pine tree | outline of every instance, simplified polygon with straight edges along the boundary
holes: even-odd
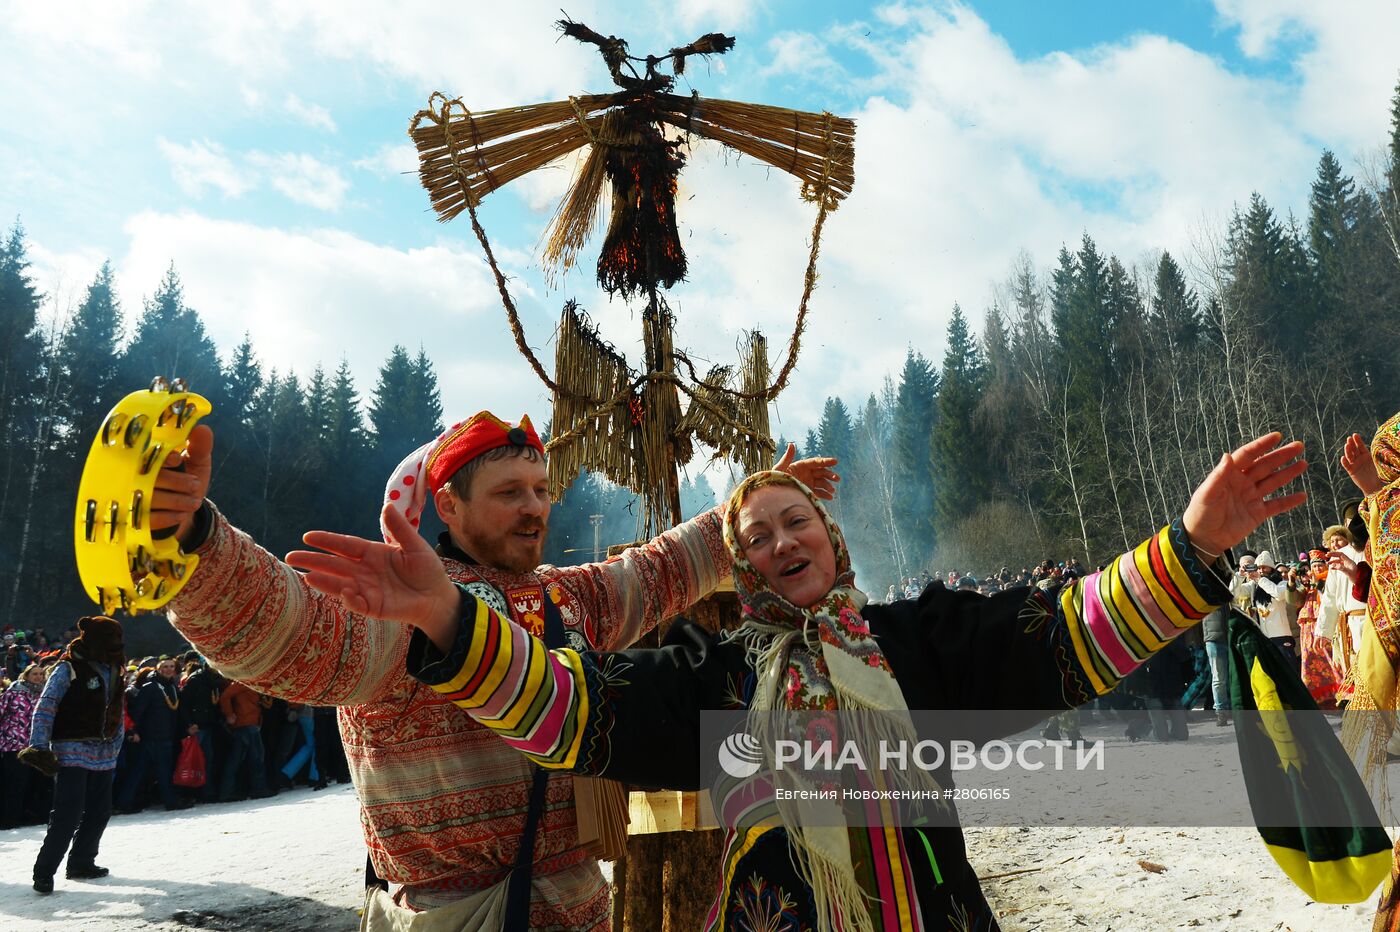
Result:
[[[543,556],[543,563],[554,565],[577,565],[594,561],[594,529],[591,516],[606,514],[602,482],[595,474],[584,471],[568,486],[560,500],[551,507]],[[607,547],[616,541],[605,540],[601,526],[599,532],[599,558],[606,558]]]
[[[911,569],[925,566],[935,544],[930,518],[933,498],[933,478],[929,450],[929,438],[935,424],[939,377],[930,362],[911,348],[907,353],[897,386],[891,431],[895,498],[895,520]]]
[[[1125,359],[1141,346],[1146,325],[1146,309],[1137,283],[1115,255],[1109,257],[1105,282],[1105,325],[1110,329],[1109,340],[1105,345],[1109,354],[1104,370],[1107,381],[1111,384],[1117,381]]]
[[[1286,324],[1276,334],[1276,340],[1290,360],[1304,361],[1314,342],[1317,325],[1323,317],[1323,300],[1313,265],[1310,259],[1303,229],[1291,212],[1284,230],[1282,258],[1283,277],[1281,281],[1282,299],[1289,310]],[[1343,275],[1344,289],[1346,274],[1344,270]]]
[[[933,498],[932,521],[936,536],[946,534],[971,515],[987,495],[987,460],[982,443],[978,442],[974,421],[983,388],[984,364],[960,307],[955,304],[949,326],[937,403],[937,414],[930,440],[930,455],[933,471]]]
[[[1087,408],[1095,402],[1103,389],[1111,380],[1111,351],[1118,322],[1111,301],[1109,267],[1097,250],[1092,238],[1086,232],[1082,237],[1080,251],[1072,258],[1062,246],[1058,268],[1053,275],[1052,298],[1052,321],[1063,368],[1069,379],[1070,404],[1077,409]]]
[[[1252,330],[1263,337],[1267,344],[1282,348],[1288,341],[1281,336],[1293,319],[1288,283],[1290,262],[1286,231],[1264,199],[1257,192],[1251,195],[1248,209],[1243,213],[1236,211],[1227,236],[1227,271],[1229,278],[1223,296],[1237,316],[1249,322]]]
[[[880,581],[911,575],[917,568],[906,552],[894,515],[894,504],[898,493],[894,481],[894,465],[889,454],[892,440],[891,424],[895,394],[892,379],[885,377],[886,402],[872,392],[855,422],[852,460],[841,468],[840,493],[848,505],[843,526],[853,557],[860,560],[858,579],[877,587]]]
[[[255,355],[250,337],[246,332],[243,339],[234,351],[225,375],[227,390],[227,399],[221,418],[227,422],[248,423],[257,394],[262,386],[263,376],[260,364]]]
[[[210,414],[209,423],[215,432],[214,457],[214,473],[217,478],[213,493],[222,511],[235,525],[251,528],[261,527],[265,516],[261,485],[257,480],[263,459],[258,420],[260,396],[266,389],[262,367],[256,355],[250,338],[246,333],[241,343],[233,352],[223,374],[226,400]]]
[[[40,396],[38,388],[43,367],[44,345],[38,324],[41,296],[29,273],[28,251],[22,226],[17,220],[0,251],[0,434],[6,441],[0,448],[0,525],[12,529],[23,497],[40,421]],[[12,535],[6,534],[0,546],[0,558],[10,567],[14,557]]]
[[[1319,163],[1317,179],[1312,183],[1308,227],[1308,250],[1326,309],[1332,313],[1340,312],[1348,303],[1349,280],[1354,262],[1355,245],[1353,239],[1357,223],[1357,197],[1353,180],[1342,173],[1341,166],[1331,151],[1324,151]]]
[[[378,381],[374,389],[369,410],[369,420],[374,447],[385,457],[403,456],[431,438],[422,431],[416,404],[419,400],[418,387],[413,364],[404,347],[395,344],[388,359],[380,369]]]
[[[61,445],[72,455],[85,455],[87,446],[101,421],[119,396],[126,394],[119,384],[119,358],[118,345],[122,324],[121,310],[113,289],[113,275],[110,262],[104,262],[88,290],[84,299],[60,337],[56,358],[62,386],[60,418],[68,428]]]
[[[117,343],[121,327],[121,312],[113,291],[111,265],[105,262],[88,288],[84,299],[56,337],[44,380],[51,393],[51,403],[45,405],[45,420],[39,428],[48,441],[40,444],[37,474],[29,477],[32,485],[25,508],[32,525],[23,572],[15,562],[9,566],[17,575],[26,577],[19,599],[43,599],[42,594],[75,590],[72,569],[72,542],[66,536],[49,533],[46,525],[66,526],[69,515],[63,513],[71,507],[93,439],[116,400],[128,392],[119,384]]]
[[[703,473],[698,473],[693,481],[687,477],[683,482],[681,492],[683,519],[688,520],[704,512],[714,508],[717,503],[715,493],[707,478]]]
[[[146,302],[133,339],[122,358],[123,381],[134,389],[147,387],[155,377],[184,378],[190,390],[207,397],[216,408],[223,410],[227,396],[216,347],[207,334],[197,311],[186,305],[181,281],[172,263],[153,296]]]
[[[1000,306],[994,304],[985,314],[982,338],[982,354],[984,362],[983,385],[974,418],[976,435],[985,452],[987,471],[987,492],[994,497],[1018,497],[1022,489],[1014,468],[1024,442],[1025,422],[1028,416],[1024,383],[1027,376],[1018,367],[1017,352]]]
[[[336,479],[318,484],[315,493],[324,527],[346,533],[373,534],[377,529],[377,510],[373,503],[379,502],[386,475],[370,472],[364,424],[359,405],[359,398],[347,360],[343,358],[330,383],[325,405],[323,429],[321,437],[321,456],[325,469]]]
[[[853,427],[848,409],[840,399],[835,397],[827,397],[824,407],[822,418],[816,430],[817,448],[821,455],[834,457],[843,462],[851,462],[854,439]],[[829,503],[833,517],[840,522],[846,511],[846,501],[844,496],[838,495],[837,499]]]
[[[1157,266],[1148,316],[1151,331],[1161,337],[1169,352],[1168,358],[1173,365],[1178,364],[1182,356],[1193,352],[1200,334],[1201,322],[1198,298],[1186,283],[1179,266],[1168,252],[1164,251]]]
[[[1388,142],[1387,161],[1385,168],[1385,181],[1392,205],[1400,201],[1400,81],[1398,81],[1392,98],[1391,111],[1391,134]],[[1400,248],[1397,248],[1397,260],[1400,260]]]
[[[310,435],[318,447],[322,445],[329,433],[330,403],[330,385],[322,366],[318,363],[314,368],[312,377],[305,390],[306,413]]]
[[[435,371],[422,350],[415,359],[411,359],[404,347],[396,345],[382,368],[371,399],[369,418],[374,454],[371,458],[372,474],[385,478],[404,457],[443,431],[442,410]]]
[[[422,346],[414,362],[413,369],[413,382],[414,404],[419,413],[421,425],[428,428],[428,434],[439,432],[443,429],[443,411],[437,379],[434,369]]]

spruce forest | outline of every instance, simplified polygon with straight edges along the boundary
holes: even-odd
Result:
[[[900,372],[890,373],[863,398],[827,398],[820,423],[796,440],[801,455],[837,455],[845,481],[833,509],[859,562],[857,583],[878,598],[895,579],[950,567],[975,574],[1075,556],[1091,567],[1132,546],[1182,511],[1191,490],[1228,448],[1272,428],[1308,443],[1307,505],[1263,528],[1251,544],[1285,554],[1320,545],[1320,532],[1356,494],[1337,460],[1350,432],[1367,438],[1400,404],[1400,93],[1396,89],[1389,144],[1373,165],[1349,172],[1330,152],[1321,152],[1305,218],[1279,213],[1257,194],[1242,193],[1224,229],[1197,229],[1190,253],[1129,262],[1100,251],[1090,232],[1073,232],[1056,257],[1012,256],[991,305],[974,314],[954,307],[941,360],[912,345]],[[49,314],[31,271],[23,226],[17,220],[0,247],[0,553],[9,572],[0,581],[0,623],[60,630],[95,607],[81,594],[72,555],[73,500],[91,437],[114,402],[159,374],[180,376],[214,404],[215,472],[211,497],[231,520],[276,554],[299,546],[301,531],[315,527],[375,536],[384,479],[403,455],[442,430],[444,418],[433,367],[424,352],[393,346],[367,395],[344,363],[303,376],[266,370],[249,340],[220,357],[173,265],[139,310],[120,306],[109,264],[98,269],[79,306]],[[598,534],[602,546],[632,539],[637,524],[630,495],[593,476],[583,476],[552,510],[546,561],[572,564],[593,558],[593,515],[604,515]],[[713,505],[716,491],[698,474],[684,486],[687,516]]]

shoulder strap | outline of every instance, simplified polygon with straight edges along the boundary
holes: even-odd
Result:
[[[545,804],[545,792],[549,774],[541,768],[534,766],[530,801],[516,864],[508,881],[503,932],[526,932],[529,928],[529,907],[533,862],[534,843]],[[553,649],[564,646],[564,627],[561,614],[551,598],[546,588],[542,586],[545,622],[544,641],[547,648]]]

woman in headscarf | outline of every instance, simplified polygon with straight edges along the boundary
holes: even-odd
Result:
[[[1341,463],[1365,497],[1360,508],[1369,532],[1365,555],[1370,570],[1367,615],[1370,623],[1363,625],[1350,678],[1354,691],[1342,740],[1349,750],[1365,761],[1368,778],[1384,763],[1385,745],[1393,728],[1393,716],[1364,713],[1397,710],[1396,668],[1400,663],[1400,413],[1381,425],[1368,449],[1358,434],[1347,439]],[[1334,551],[1329,560],[1334,568],[1356,577],[1357,565]]]
[[[1067,584],[1053,601],[1035,590],[1011,590],[989,598],[933,586],[916,601],[871,605],[856,585],[840,530],[808,489],[780,473],[762,472],[742,482],[730,498],[724,528],[745,621],[737,630],[717,637],[694,625],[676,624],[663,649],[610,652],[554,651],[448,580],[428,544],[394,511],[384,513],[393,544],[381,544],[319,531],[305,535],[306,542],[325,551],[289,553],[287,562],[308,572],[307,582],[366,615],[416,625],[408,670],[542,766],[676,790],[700,788],[700,711],[747,708],[749,734],[762,737],[780,712],[884,711],[894,732],[908,727],[907,709],[1036,710],[1074,707],[1110,690],[1125,676],[1229,596],[1221,554],[1269,518],[1302,503],[1303,493],[1269,497],[1304,471],[1300,443],[1282,445],[1273,433],[1226,455],[1195,492],[1183,517],[1098,572]],[[892,821],[865,825],[799,822],[770,798],[765,821],[729,829],[709,928],[797,930],[997,929],[955,824],[926,828]],[[1034,725],[1008,712],[1001,735]],[[952,785],[946,766],[931,773],[942,787]]]
[[[1348,438],[1341,463],[1364,496],[1360,509],[1369,533],[1365,556],[1370,568],[1367,612],[1349,681],[1354,690],[1344,718],[1342,741],[1353,758],[1360,763],[1365,777],[1373,783],[1372,792],[1383,798],[1387,747],[1394,734],[1394,713],[1400,706],[1400,697],[1397,693],[1397,668],[1400,664],[1400,414],[1395,414],[1378,429],[1368,449],[1358,433]],[[1400,851],[1398,847],[1396,869],[1384,888],[1374,927],[1377,932],[1400,931]],[[1341,569],[1355,577],[1357,563],[1335,550],[1330,559],[1334,571]]]

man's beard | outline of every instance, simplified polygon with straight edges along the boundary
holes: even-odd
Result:
[[[465,527],[461,530],[465,545],[464,550],[474,559],[484,565],[516,574],[524,574],[533,571],[539,564],[547,531],[543,521],[524,521],[517,524],[504,534],[493,534],[488,537],[475,534]],[[539,536],[522,556],[522,550],[526,545],[525,541],[516,537],[517,533],[538,529]]]

